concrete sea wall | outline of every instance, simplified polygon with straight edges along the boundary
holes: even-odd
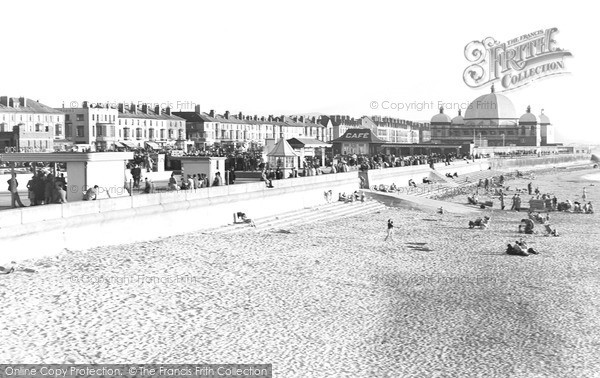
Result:
[[[269,188],[262,182],[199,189],[195,190],[159,193],[81,202],[40,206],[0,211],[0,262],[54,255],[65,249],[83,249],[103,245],[110,245],[147,240],[213,228],[231,223],[235,212],[244,212],[250,217],[270,216],[321,204],[325,202],[324,192],[331,189],[336,200],[339,192],[351,192],[359,188],[359,180],[355,172],[273,181],[274,188]]]

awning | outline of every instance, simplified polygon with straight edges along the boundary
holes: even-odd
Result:
[[[146,144],[146,145],[155,150],[160,150],[161,148],[157,143],[153,142],[150,142],[148,141],[144,143]]]
[[[139,147],[134,143],[135,142],[130,141],[123,141],[119,142],[121,143],[127,147],[134,149]]]
[[[333,146],[329,143],[326,143],[313,138],[292,138],[287,140],[288,143],[294,148],[317,148],[329,147]]]
[[[115,147],[118,148],[125,148],[127,147],[124,143],[117,141],[115,142],[114,143]]]

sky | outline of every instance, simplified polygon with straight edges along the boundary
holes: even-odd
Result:
[[[446,113],[453,117],[461,106],[490,91],[489,87],[474,89],[464,84],[463,73],[469,64],[463,51],[469,42],[490,37],[503,42],[540,29],[556,27],[560,30],[555,36],[557,46],[571,52],[573,56],[564,60],[567,74],[540,80],[505,94],[512,100],[519,116],[530,105],[536,115],[542,108],[555,126],[560,141],[600,144],[599,127],[589,114],[595,112],[599,55],[595,34],[596,11],[587,4],[552,1],[456,2],[344,1],[152,1],[108,1],[98,2],[66,1],[28,1],[3,3],[1,12],[3,60],[0,64],[0,94],[15,97],[24,96],[55,107],[79,104],[83,101],[108,103],[131,102],[157,103],[188,111],[198,104],[201,110],[263,115],[275,115],[308,113],[387,116],[417,121],[427,121],[436,114],[439,102],[447,104]]]

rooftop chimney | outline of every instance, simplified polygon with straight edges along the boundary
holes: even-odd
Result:
[[[1,96],[0,99],[0,104],[8,107],[9,105],[9,100],[8,96]]]
[[[129,111],[133,114],[137,114],[137,107],[135,103],[131,103]]]
[[[124,113],[124,105],[123,103],[119,103],[117,107],[119,113]]]
[[[148,113],[148,105],[146,104],[142,104],[142,112],[146,114]]]
[[[84,108],[88,108],[88,103],[87,101],[83,101],[82,106]]]
[[[229,119],[230,112],[227,110],[226,112],[225,110],[224,117],[227,119]]]
[[[154,111],[157,115],[160,115],[161,114],[161,110],[159,105],[156,105]]]
[[[170,106],[167,106],[166,109],[165,113],[167,114],[165,115],[171,116],[172,114]]]
[[[195,105],[195,112],[196,114],[200,114],[201,113],[201,109],[200,105]]]
[[[214,110],[210,110],[209,115],[210,117],[214,118],[215,114],[215,111]]]
[[[241,121],[243,119],[243,115],[242,112],[239,112],[238,117]]]
[[[304,116],[301,116],[297,119],[299,119],[299,122],[303,123],[304,121]]]
[[[27,99],[23,97],[20,97],[19,99],[19,103],[20,107],[26,107],[27,105]]]

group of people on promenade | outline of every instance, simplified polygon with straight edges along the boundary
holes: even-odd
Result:
[[[30,206],[35,206],[56,203],[67,203],[67,191],[66,193],[67,183],[63,172],[58,177],[41,169],[39,169],[26,184]],[[11,207],[25,207],[18,192],[19,184],[15,173],[13,173],[7,182],[9,191],[11,195]]]
[[[216,172],[212,184],[211,183],[209,178],[205,173],[192,174],[182,175],[179,186],[173,172],[170,177],[167,188],[168,191],[185,190],[192,190],[217,186],[224,186],[224,180],[220,172]],[[231,169],[228,176],[229,186],[235,183],[235,171]]]

